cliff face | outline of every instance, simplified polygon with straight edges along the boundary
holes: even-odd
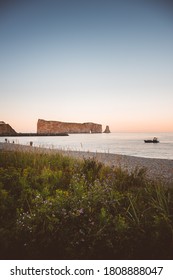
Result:
[[[6,122],[0,121],[0,135],[5,136],[10,135],[8,136],[12,135],[12,136],[17,134],[15,130],[8,124],[4,123]]]
[[[64,133],[102,133],[102,126],[101,124],[89,123],[71,123],[55,121],[48,121],[39,119],[37,123],[37,133],[39,134],[43,134]]]

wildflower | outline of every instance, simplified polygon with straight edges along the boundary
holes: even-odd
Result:
[[[84,213],[84,209],[82,207],[81,209],[77,211],[81,214],[83,214]]]

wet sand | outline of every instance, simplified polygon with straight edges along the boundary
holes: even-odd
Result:
[[[28,151],[33,152],[56,153],[58,153],[69,156],[79,159],[84,159],[94,158],[98,161],[103,163],[111,167],[120,167],[124,170],[128,171],[129,173],[133,172],[137,168],[142,168],[146,169],[147,176],[151,179],[160,179],[163,181],[172,185],[173,183],[173,160],[161,159],[146,158],[130,156],[115,154],[106,153],[74,151],[68,150],[64,150],[50,149],[34,147],[23,145],[4,143],[0,143],[0,151],[6,150],[11,151],[19,150],[26,152]]]

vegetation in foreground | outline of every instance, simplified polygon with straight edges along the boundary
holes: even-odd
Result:
[[[0,259],[7,259],[173,259],[173,190],[160,183],[147,180],[144,170],[137,170],[130,175],[120,169],[111,169],[92,159],[81,161],[59,155],[51,155],[40,153],[9,152],[1,151],[0,156]]]

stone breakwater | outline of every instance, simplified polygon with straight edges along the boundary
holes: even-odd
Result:
[[[37,123],[37,134],[43,134],[64,133],[102,133],[102,126],[101,124],[91,123],[92,122],[84,123],[72,123],[56,121],[48,121],[40,119],[39,119]]]
[[[33,147],[22,145],[4,143],[0,143],[0,152],[6,150],[11,151],[15,151],[17,150],[25,152],[30,152],[53,153],[60,153],[64,155],[76,158],[81,160],[94,158],[97,161],[114,168],[121,168],[126,171],[130,174],[137,169],[143,168],[146,170],[146,174],[149,179],[156,180],[161,180],[166,183],[173,188],[173,160],[161,159],[144,158],[131,156],[121,155],[116,154],[102,153],[87,152],[63,150],[51,149]]]

